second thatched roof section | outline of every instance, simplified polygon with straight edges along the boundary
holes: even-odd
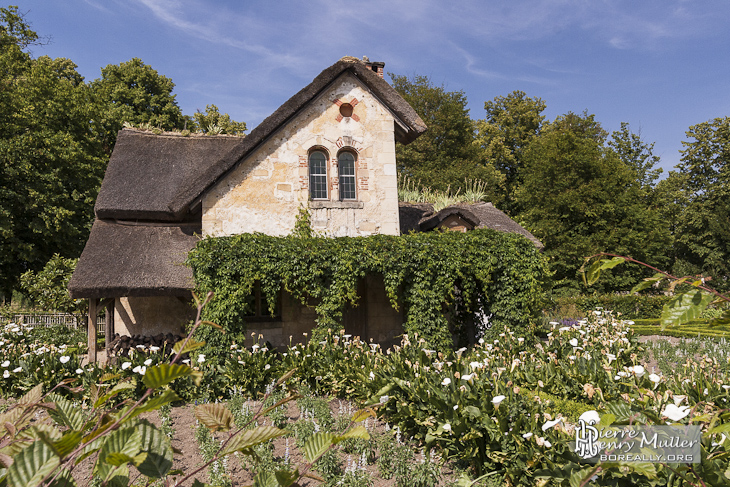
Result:
[[[450,216],[457,216],[475,228],[487,228],[505,232],[521,234],[530,240],[539,250],[545,246],[533,235],[491,203],[481,202],[472,204],[464,203],[449,206],[435,213],[432,203],[419,203],[415,204],[405,203],[400,203],[400,214],[401,234],[406,234],[410,232],[419,232],[432,230],[437,227]]]
[[[96,220],[92,228],[89,239],[68,286],[72,298],[97,298],[127,296],[190,296],[190,290],[194,288],[192,269],[183,263],[199,239],[193,234],[200,231],[199,224],[135,224]]]

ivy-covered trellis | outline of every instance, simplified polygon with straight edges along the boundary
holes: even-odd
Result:
[[[529,338],[543,299],[543,283],[547,273],[544,259],[531,242],[519,235],[491,230],[475,230],[467,233],[438,232],[391,236],[325,238],[305,236],[274,237],[261,234],[245,234],[227,237],[210,237],[202,239],[188,257],[188,263],[192,266],[198,293],[213,291],[216,297],[205,310],[205,318],[236,334],[244,332],[247,297],[252,294],[256,281],[272,307],[282,287],[303,303],[316,303],[317,329],[340,328],[345,305],[357,303],[357,282],[369,274],[383,275],[387,295],[394,307],[404,306],[405,316],[404,330],[410,334],[417,333],[435,347],[447,347],[453,343],[449,324],[456,325],[482,305],[491,316],[488,336],[493,336],[507,328]]]

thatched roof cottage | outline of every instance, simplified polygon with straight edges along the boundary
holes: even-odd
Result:
[[[292,231],[301,204],[309,207],[313,229],[331,236],[399,235],[402,231],[425,231],[438,227],[465,230],[482,226],[520,233],[540,242],[490,204],[454,207],[434,213],[426,207],[398,206],[395,143],[408,144],[427,129],[424,123],[408,103],[382,78],[384,63],[370,63],[346,56],[331,66],[269,116],[246,137],[163,134],[127,129],[120,131],[95,207],[96,220],[69,286],[72,297],[90,299],[90,355],[95,359],[95,316],[100,307],[108,309],[107,333],[154,335],[161,332],[178,332],[192,317],[191,296],[192,272],[182,263],[200,236],[216,236],[250,232],[285,235]],[[314,313],[283,295],[280,316],[275,319],[253,316],[249,327],[260,331],[272,344],[283,345],[284,337],[309,329],[314,323]],[[363,332],[379,341],[388,340],[400,325],[401,316],[389,306],[381,283],[369,282],[364,285],[363,301],[370,311],[367,318],[355,318]]]

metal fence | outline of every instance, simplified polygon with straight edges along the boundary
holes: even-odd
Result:
[[[88,315],[76,315],[61,313],[19,313],[3,317],[17,324],[32,328],[40,326],[43,327],[49,327],[62,325],[71,328],[80,328],[87,329]],[[97,319],[97,334],[104,335],[105,331],[105,316],[99,316]]]

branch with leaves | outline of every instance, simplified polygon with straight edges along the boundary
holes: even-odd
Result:
[[[711,278],[699,276],[676,276],[633,258],[604,252],[587,257],[580,271],[585,285],[590,286],[598,280],[602,272],[613,268],[625,262],[636,264],[652,270],[656,273],[651,277],[644,279],[630,290],[631,294],[653,287],[667,286],[667,291],[674,294],[673,298],[664,305],[661,317],[661,325],[662,331],[668,326],[680,325],[698,319],[706,308],[711,305],[727,307],[730,302],[730,296],[719,292],[706,284]],[[710,320],[710,326],[730,324],[730,308],[726,308],[721,316]],[[677,291],[681,285],[683,290]]]

